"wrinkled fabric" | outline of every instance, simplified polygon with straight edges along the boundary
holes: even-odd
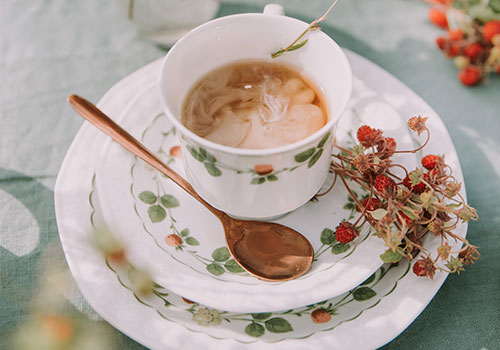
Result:
[[[162,56],[165,52],[140,36],[113,1],[90,0],[80,1],[54,0],[0,0],[0,289],[0,349],[8,349],[8,344],[2,340],[25,318],[38,282],[40,257],[50,252],[47,259],[65,264],[58,238],[53,205],[53,188],[58,171],[67,149],[83,121],[72,112],[65,99],[69,93],[78,93],[95,102],[117,81],[147,63]],[[458,83],[456,67],[435,48],[434,39],[443,32],[427,22],[427,5],[419,1],[382,0],[376,1],[350,0],[340,2],[323,26],[323,30],[340,44],[366,57],[395,75],[433,106],[445,123],[455,144],[463,168],[469,203],[479,210],[480,221],[470,224],[467,238],[481,249],[482,259],[459,276],[450,276],[431,303],[408,329],[384,348],[389,349],[498,349],[500,329],[500,138],[500,76],[494,76],[487,82],[475,88],[467,88]],[[308,21],[322,14],[329,4],[330,0],[316,0],[306,5],[300,0],[276,1],[287,5],[287,14]],[[97,332],[104,328],[104,322],[90,307],[74,285],[67,296],[71,306],[93,321]],[[259,11],[267,1],[259,0],[223,1],[218,15]],[[113,330],[118,348],[139,349],[143,347],[117,331]]]

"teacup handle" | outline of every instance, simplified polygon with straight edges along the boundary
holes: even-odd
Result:
[[[283,6],[278,4],[272,3],[265,5],[265,6],[263,10],[263,14],[278,15],[285,15],[285,11]]]

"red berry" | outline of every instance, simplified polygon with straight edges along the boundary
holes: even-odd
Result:
[[[455,41],[461,40],[463,38],[463,34],[461,30],[459,29],[453,29],[455,30],[450,30],[448,31],[448,35],[450,39],[450,40]]]
[[[436,45],[437,45],[439,49],[443,50],[445,46],[447,41],[446,39],[442,37],[438,37],[436,40]]]
[[[457,44],[450,44],[446,51],[446,56],[449,58],[458,56],[460,52],[460,46]]]
[[[273,166],[269,164],[257,164],[259,165],[255,165],[254,168],[255,172],[260,175],[266,175],[272,173],[274,170]]]
[[[411,184],[409,176],[406,176],[404,180],[403,181],[403,185],[409,189],[410,190],[417,194],[419,194],[425,191],[426,189],[426,184],[422,182],[419,182],[419,183],[415,185]],[[425,179],[425,174],[424,177]]]
[[[376,209],[380,208],[384,205],[383,204],[378,198],[374,197],[370,198],[366,198],[361,201],[361,205],[365,208],[366,208],[366,211],[372,211]],[[358,207],[357,206],[357,211],[362,211],[362,209]]]
[[[386,156],[391,156],[395,152],[397,144],[394,138],[389,137],[385,137],[382,142],[380,142],[377,146],[377,151],[386,153]]]
[[[473,86],[477,84],[481,79],[481,74],[477,68],[470,66],[465,68],[460,71],[458,76],[460,80],[464,85],[469,86]]]
[[[447,18],[445,12],[440,10],[436,8],[431,8],[428,13],[429,19],[432,23],[439,27],[443,28],[447,28],[448,26]]]
[[[165,240],[166,244],[173,247],[176,247],[182,244],[182,238],[176,234],[171,234],[167,236],[166,235]]]
[[[358,130],[357,133],[357,137],[360,143],[365,147],[371,147],[376,145],[383,139],[381,130],[372,128],[366,125],[362,125]]]
[[[479,55],[484,51],[484,49],[482,45],[476,42],[474,42],[466,47],[464,51],[464,54],[471,59],[473,59]]]
[[[431,183],[431,184],[434,183],[445,175],[446,174],[442,171],[444,170],[439,168],[435,168],[433,169],[428,171],[428,173],[424,175],[426,180],[427,181]]]
[[[500,20],[492,20],[487,22],[486,22],[482,29],[482,33],[484,37],[487,41],[492,41],[492,39],[496,34],[500,34]]]
[[[393,139],[395,138],[387,137],[385,139],[386,143],[386,147],[390,147],[391,148],[396,149],[396,145],[397,145],[395,140]]]
[[[185,303],[190,304],[194,304],[197,303],[189,299],[182,297],[182,299]]]
[[[368,137],[373,133],[373,129],[365,124],[358,129],[357,134],[358,141],[361,143],[364,143],[367,137]]]
[[[119,250],[112,252],[107,256],[109,259],[117,263],[121,263],[119,264],[126,262],[126,255],[124,250],[123,249],[119,249]]]
[[[413,266],[413,270],[414,274],[420,277],[424,277],[428,274],[427,273],[421,265],[417,262],[415,262]]]
[[[421,258],[415,262],[413,267],[413,271],[417,276],[424,277],[428,277],[431,279],[433,279],[436,269],[435,265],[433,261],[433,260],[428,257],[424,258]]]
[[[343,222],[336,228],[335,233],[335,237],[337,241],[343,244],[346,244],[350,242],[355,238],[360,235],[358,231],[351,223],[347,222]]]
[[[178,145],[174,145],[176,146],[171,147],[169,151],[169,154],[174,157],[180,158],[182,157],[181,152],[180,146]]]
[[[424,167],[429,170],[434,169],[437,163],[442,161],[441,157],[434,155],[430,154],[432,155],[426,155],[426,156],[422,158],[421,162]]]
[[[331,320],[331,316],[324,308],[320,308],[311,312],[310,316],[313,322],[319,324],[328,322]]]
[[[496,66],[496,73],[500,74],[500,64]]]
[[[381,174],[376,176],[374,186],[377,191],[384,196],[389,196],[393,193],[394,193],[396,189],[396,185],[393,179],[388,176],[384,174]]]

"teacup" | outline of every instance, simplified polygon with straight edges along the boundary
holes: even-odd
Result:
[[[341,48],[327,35],[319,31],[310,33],[307,44],[297,50],[288,52],[272,60],[271,54],[290,43],[307,28],[308,23],[283,15],[283,8],[278,5],[267,5],[263,13],[239,14],[215,19],[196,28],[187,34],[175,44],[165,57],[160,75],[161,98],[166,114],[179,132],[183,163],[189,182],[202,198],[215,207],[235,217],[258,219],[272,218],[292,211],[308,201],[320,190],[328,174],[335,127],[337,122],[347,105],[351,93],[352,75],[349,63]],[[220,66],[243,60],[266,60],[284,63],[296,68],[319,87],[327,104],[328,122],[322,128],[306,138],[294,143],[275,148],[257,150],[234,148],[215,143],[198,136],[186,128],[181,122],[183,102],[190,89],[202,76]]]

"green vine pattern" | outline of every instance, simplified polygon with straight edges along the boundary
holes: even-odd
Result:
[[[249,313],[232,313],[208,308],[170,292],[159,284],[152,282],[151,294],[142,295],[133,288],[132,283],[137,273],[135,267],[129,264],[123,266],[106,259],[105,262],[108,269],[113,272],[120,286],[129,291],[140,304],[153,310],[164,319],[169,322],[181,324],[190,332],[198,333],[202,332],[217,340],[228,339],[208,333],[203,327],[229,327],[238,334],[234,340],[243,344],[253,343],[259,339],[271,343],[279,342],[290,338],[297,339],[305,339],[319,332],[332,331],[341,324],[351,322],[359,317],[366,311],[376,307],[382,299],[391,294],[397,287],[399,281],[406,276],[411,266],[406,260],[400,262],[396,264],[385,264],[364,282],[357,287],[345,294],[325,301],[281,312]],[[95,234],[104,234],[96,227],[95,220],[96,209],[94,205],[95,185],[95,173],[92,179],[92,188],[88,198],[91,209],[89,220]],[[214,252],[214,260],[225,260],[227,254],[224,249],[217,248]],[[359,303],[360,306],[343,315],[346,305]],[[304,330],[304,315],[310,328]],[[244,338],[245,334],[252,340],[248,340]],[[388,283],[379,283],[385,279]],[[168,311],[171,309],[178,310],[173,312]],[[190,315],[189,319],[182,315]]]
[[[278,181],[280,173],[293,171],[300,167],[307,165],[308,169],[315,165],[320,158],[324,151],[324,147],[331,138],[331,133],[329,132],[318,142],[317,146],[310,148],[294,156],[295,163],[300,163],[292,167],[287,167],[277,170],[276,171],[272,165],[261,165],[257,164],[254,168],[244,169],[238,169],[219,161],[214,155],[210,154],[207,150],[200,146],[197,147],[190,144],[186,144],[186,147],[193,158],[202,163],[209,174],[214,177],[218,177],[222,175],[222,169],[235,172],[237,174],[250,174],[251,176],[250,184],[259,185],[269,182]]]
[[[252,341],[238,339],[245,335],[250,338],[261,339],[266,342],[278,342],[288,338],[303,339],[322,331],[331,331],[341,324],[349,322],[361,316],[363,312],[377,306],[383,298],[392,293],[396,288],[399,280],[406,276],[411,265],[405,261],[399,264],[386,264],[356,288],[343,295],[327,300],[302,307],[279,312],[247,313],[235,313],[208,308],[195,302],[171,293],[163,287],[153,282],[152,292],[148,295],[142,295],[134,289],[132,280],[136,270],[131,264],[126,267],[114,266],[111,261],[106,260],[107,267],[114,273],[121,286],[129,290],[138,302],[155,310],[157,314],[168,321],[183,324],[186,329],[195,332],[209,332],[202,329],[208,327],[230,329],[238,334],[236,340],[243,343],[252,343]],[[377,287],[391,270],[395,270],[392,275],[395,281],[384,288]],[[304,326],[308,327],[304,335]],[[224,339],[219,337],[211,336],[218,339]],[[351,304],[350,311],[347,305]],[[196,328],[196,325],[204,328]]]
[[[196,249],[200,244],[196,237],[196,233],[192,233],[188,227],[180,228],[174,214],[176,209],[181,206],[180,201],[166,191],[162,180],[164,176],[155,171],[151,172],[156,189],[149,188],[143,189],[137,195],[134,174],[137,164],[137,157],[131,168],[132,183],[130,188],[131,194],[135,201],[134,208],[136,215],[141,219],[145,231],[159,248],[171,256],[175,261],[184,265],[199,273],[206,271],[213,277],[221,281],[228,282],[218,277],[228,273],[244,277],[251,277],[251,275],[245,272],[237,262],[231,258],[227,247],[218,247],[213,250],[210,257],[201,255]],[[350,256],[355,250],[357,246],[366,240],[370,236],[369,232],[356,239],[356,244],[342,244],[337,242],[331,228],[325,228],[319,238],[321,245],[314,253],[315,263],[321,255],[328,251],[332,254],[341,256],[340,261]],[[168,164],[172,164],[179,160],[164,148],[168,139],[176,135],[176,129],[171,126],[167,131],[161,131],[161,141],[155,152]],[[331,135],[327,134],[313,149],[298,158],[305,163],[323,148]],[[152,232],[154,225],[166,221],[168,221],[170,232],[160,240]],[[179,259],[177,254],[173,254],[171,251],[188,254],[205,266],[202,270]],[[150,125],[146,127],[141,136],[143,143],[147,138],[147,134],[159,119],[166,117],[163,113],[158,113]],[[197,150],[195,154],[197,159],[209,162],[217,162],[216,158],[205,152]],[[323,269],[329,269],[336,265],[338,261],[335,261]],[[312,274],[306,274],[298,279],[307,279]],[[141,214],[143,207],[147,213],[147,218]],[[151,229],[147,226],[148,221],[153,225]],[[247,172],[254,174],[255,170],[251,169]],[[240,280],[238,283],[247,283]]]
[[[207,258],[202,256],[193,248],[200,245],[199,241],[192,235],[189,228],[178,229],[177,222],[171,210],[180,206],[179,200],[171,194],[164,194],[164,189],[159,179],[155,179],[160,193],[156,194],[150,190],[142,191],[137,197],[148,206],[147,212],[151,223],[158,223],[168,219],[170,223],[169,227],[172,232],[165,237],[165,242],[168,246],[173,247],[176,251],[185,252],[189,254],[205,265],[206,270],[214,276],[219,276],[227,272],[229,273],[240,274],[249,276],[245,271],[234,259],[230,258],[230,254],[227,247],[222,247],[215,249],[212,253],[212,259]]]

